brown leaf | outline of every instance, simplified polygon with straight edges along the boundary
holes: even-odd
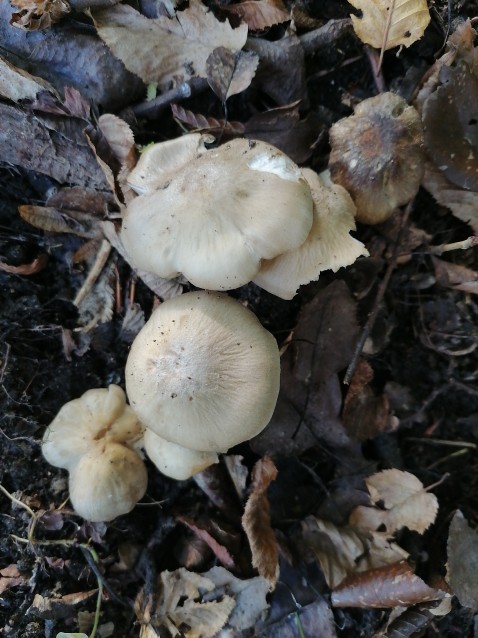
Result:
[[[0,596],[8,589],[28,582],[28,577],[20,573],[16,565],[12,564],[5,567],[0,570]]]
[[[302,522],[302,532],[301,539],[302,549],[312,553],[319,562],[328,586],[332,589],[340,584],[348,575],[395,563],[407,557],[407,553],[394,543],[390,543],[382,535],[366,533],[348,526],[339,527],[330,522],[310,516]]]
[[[234,52],[224,47],[217,47],[209,56],[206,61],[206,68],[208,84],[224,104],[228,98],[245,90],[250,84],[255,74],[259,59],[257,55],[251,52],[237,51]]]
[[[433,257],[432,258],[436,280],[439,285],[456,290],[459,290],[471,294],[478,294],[478,273],[464,266]]]
[[[12,14],[11,24],[16,27],[31,31],[36,30],[46,29],[60,20],[69,13],[71,9],[67,0],[12,0],[12,4],[21,10]]]
[[[391,608],[399,606],[408,606],[427,601],[438,600],[445,596],[444,592],[430,588],[425,582],[415,575],[406,561],[402,561],[391,565],[385,566],[348,577],[341,585],[332,592],[331,599],[333,606],[338,607],[385,608]]]
[[[474,191],[478,189],[478,79],[469,67],[463,60],[454,67],[443,66],[440,72],[441,86],[427,98],[423,106],[424,139],[431,159],[449,181],[462,188]]]
[[[198,0],[191,0],[188,9],[176,13],[175,19],[169,19],[163,16],[156,19],[149,19],[125,4],[119,4],[113,7],[93,13],[93,18],[99,35],[111,50],[124,64],[126,68],[142,78],[145,83],[156,82],[162,85],[180,78],[185,81],[195,76],[206,77],[206,60],[213,50],[220,46],[239,51],[244,46],[247,36],[247,26],[243,25],[233,30],[227,21],[222,23]]]
[[[306,118],[301,119],[299,109],[299,101],[294,103],[272,109],[252,116],[245,125],[245,134],[249,137],[267,142],[283,151],[297,163],[302,164],[313,154],[315,144],[318,140],[320,133],[324,126],[315,112],[309,113]]]
[[[53,94],[57,94],[52,86],[41,78],[31,75],[22,69],[18,68],[11,64],[6,60],[0,57],[0,95],[14,102],[27,99],[34,100],[38,94],[43,91],[49,91]]]
[[[66,233],[72,233],[79,237],[88,238],[97,238],[100,234],[100,230],[97,219],[90,214],[71,210],[67,211],[58,209],[51,206],[41,206],[25,205],[19,207],[20,216],[27,222],[36,227],[49,232]]]
[[[478,534],[476,530],[471,528],[459,509],[451,520],[447,545],[448,562],[447,567],[447,580],[458,599],[463,606],[476,610],[478,609],[478,571],[476,567],[478,559]]]
[[[388,399],[386,394],[376,395],[369,384],[373,377],[373,370],[365,359],[360,359],[350,383],[348,392],[345,398],[342,416],[344,425],[351,438],[360,441],[372,439],[382,433],[395,429],[398,425],[398,420],[390,415]]]
[[[188,126],[192,130],[202,132],[209,132],[212,134],[224,134],[234,136],[240,136],[244,134],[245,126],[240,122],[232,122],[224,120],[219,120],[212,117],[207,117],[201,114],[196,114],[189,110],[185,109],[181,106],[176,104],[172,104],[171,109],[174,117]]]
[[[335,281],[317,294],[302,310],[291,343],[281,360],[281,388],[277,405],[271,420],[263,432],[250,442],[254,450],[262,454],[294,454],[312,447],[322,440],[337,447],[347,445],[349,440],[339,417],[342,401],[341,387],[337,374],[347,366],[352,356],[358,332],[356,317],[356,305],[344,281]]]
[[[389,469],[370,476],[365,480],[373,503],[383,503],[385,510],[374,507],[359,506],[351,513],[349,524],[361,529],[374,531],[384,526],[389,535],[404,527],[423,533],[434,521],[438,511],[438,501],[435,495],[425,491],[424,487],[417,477],[412,474],[395,469]]]
[[[278,544],[270,523],[270,507],[266,493],[270,483],[277,477],[277,469],[270,458],[265,457],[256,463],[252,471],[252,478],[251,493],[245,507],[242,524],[248,538],[252,553],[252,564],[264,578],[268,580],[271,590],[275,587],[279,574],[278,551]]]
[[[12,274],[22,275],[27,276],[35,274],[43,270],[48,262],[48,255],[42,254],[31,262],[27,264],[23,264],[19,266],[12,266],[7,264],[0,260],[0,270]]]
[[[226,547],[220,544],[203,525],[184,516],[178,516],[177,519],[188,527],[201,539],[205,541],[216,557],[223,565],[230,569],[234,569],[235,565],[234,560]]]
[[[281,0],[245,0],[245,1],[223,7],[223,9],[240,17],[248,26],[251,31],[261,31],[270,27],[276,24],[290,20],[289,13]]]

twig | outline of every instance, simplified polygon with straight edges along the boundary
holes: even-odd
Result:
[[[457,250],[468,250],[468,249],[478,245],[478,236],[471,236],[466,239],[461,241],[429,247],[429,252],[436,255],[441,255],[446,252]]]
[[[209,86],[206,80],[199,78],[193,78],[188,82],[184,82],[174,88],[159,95],[152,100],[142,102],[132,107],[132,110],[136,117],[143,117],[147,119],[154,119],[158,117],[162,111],[173,103],[190,97],[206,89]]]
[[[89,293],[100,275],[106,263],[111,251],[111,243],[105,239],[102,242],[95,261],[86,278],[82,286],[78,292],[73,302],[78,307]]]
[[[404,230],[408,221],[413,204],[412,200],[406,207],[403,213],[400,225],[400,229],[398,234],[391,260],[387,268],[386,272],[377,292],[373,307],[362,330],[362,332],[353,354],[352,360],[347,369],[344,379],[344,384],[349,384],[354,373],[366,340],[375,322],[392,274],[396,266],[400,243]]]

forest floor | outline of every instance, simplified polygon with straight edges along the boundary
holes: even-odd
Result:
[[[283,347],[281,393],[273,421],[260,436],[229,451],[219,463],[188,482],[163,477],[148,460],[149,489],[133,511],[108,523],[87,523],[70,508],[66,471],[49,466],[40,453],[43,433],[62,405],[90,389],[124,384],[124,367],[132,339],[159,299],[114,249],[107,256],[102,273],[87,292],[88,307],[76,298],[104,240],[98,228],[105,219],[117,221],[119,208],[94,154],[95,173],[79,157],[91,152],[82,133],[87,129],[99,156],[98,115],[107,111],[121,116],[133,130],[137,145],[172,139],[202,122],[202,130],[230,139],[237,134],[261,138],[283,149],[301,165],[320,171],[328,166],[330,125],[352,114],[354,106],[384,90],[393,90],[411,103],[454,30],[478,13],[475,2],[432,2],[430,23],[423,36],[409,48],[387,50],[379,75],[375,75],[379,52],[364,45],[349,26],[350,5],[343,0],[268,4],[294,15],[298,35],[280,49],[289,33],[290,20],[254,32],[249,50],[266,59],[264,41],[278,47],[249,87],[227,100],[227,124],[222,100],[201,81],[191,80],[192,96],[183,98],[173,91],[148,104],[139,78],[123,69],[115,81],[100,69],[95,47],[102,46],[89,17],[76,11],[46,30],[24,32],[9,25],[12,8],[2,3],[0,56],[56,87],[73,86],[80,92],[61,98],[16,99],[0,86],[0,193],[0,617],[0,635],[11,638],[55,637],[61,632],[119,638],[167,636],[395,638],[399,636],[478,637],[478,273],[478,252],[471,246],[441,253],[433,247],[462,242],[478,232],[478,188],[471,187],[475,219],[459,218],[422,187],[408,205],[398,208],[386,222],[371,226],[359,223],[355,234],[371,255],[303,287],[292,301],[284,301],[251,283],[230,293],[252,310]],[[326,46],[308,43],[303,36],[337,23],[341,35],[326,34]],[[471,66],[475,84],[460,94],[464,104],[476,94],[478,68]],[[375,527],[357,524],[364,506],[373,511]],[[158,1],[139,6],[151,18],[167,6]],[[470,127],[478,121],[477,102],[465,108]],[[243,515],[253,499],[257,510],[245,526]],[[389,504],[387,493],[402,490],[403,500]],[[210,6],[223,19],[226,11],[219,1]],[[290,403],[302,416],[293,420],[286,408]],[[199,585],[188,572],[207,574]],[[305,375],[295,363],[311,361]]]

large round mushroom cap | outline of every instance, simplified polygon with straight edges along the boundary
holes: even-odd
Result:
[[[188,293],[165,302],[153,314],[133,342],[126,366],[126,386],[130,404],[144,425],[165,439],[191,449],[201,451],[223,451],[258,434],[268,424],[275,406],[279,389],[280,364],[278,347],[272,335],[263,328],[255,316],[238,302],[219,293],[201,291]]]
[[[238,139],[199,155],[177,170],[176,174],[162,181],[153,192],[136,198],[129,204],[123,222],[121,238],[134,267],[170,279],[181,273],[195,286],[213,290],[229,290],[245,284],[252,280],[259,270],[262,259],[269,259],[300,246],[305,240],[312,226],[313,214],[313,202],[309,187],[294,162],[279,150],[263,142]]]

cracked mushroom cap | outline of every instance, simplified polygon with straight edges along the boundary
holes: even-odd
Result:
[[[124,392],[119,386],[111,384],[108,388],[98,388],[89,390],[80,397],[65,404],[47,428],[44,434],[42,444],[42,453],[46,460],[53,466],[64,468],[68,470],[75,465],[84,454],[88,452],[94,442],[103,439],[131,446],[142,436],[142,427],[132,409],[126,403],[126,397]]]
[[[196,286],[212,290],[229,290],[245,284],[252,280],[259,270],[262,259],[271,259],[282,253],[300,246],[305,240],[312,226],[313,204],[310,190],[296,164],[279,150],[263,142],[236,139],[220,147],[198,155],[170,176],[159,183],[154,191],[136,198],[128,205],[122,226],[121,237],[125,248],[136,268],[153,273],[164,278],[176,277],[181,273]]]
[[[234,300],[219,293],[202,291],[187,293],[167,301],[157,308],[133,342],[126,366],[126,388],[131,405],[144,425],[166,440],[194,450],[209,452],[222,452],[256,435],[267,425],[274,409],[279,391],[280,364],[277,343],[270,333],[263,328],[253,313]]]
[[[330,132],[331,151],[329,165],[332,180],[346,189],[351,195],[357,208],[357,220],[372,225],[384,221],[392,214],[396,207],[406,204],[416,195],[423,176],[424,166],[423,135],[421,121],[418,112],[399,96],[389,92],[365,100],[356,106],[353,116],[342,119],[332,126]]]
[[[202,471],[211,465],[220,461],[216,452],[204,452],[190,449],[168,441],[156,434],[147,427],[144,433],[144,448],[147,455],[161,473],[176,480],[185,480]]]
[[[327,171],[319,175],[310,169],[302,169],[302,173],[310,187],[314,203],[314,219],[312,228],[306,240],[299,248],[285,253],[272,260],[263,261],[260,271],[254,279],[255,283],[267,291],[284,299],[292,299],[300,286],[318,279],[321,272],[330,269],[335,272],[340,268],[350,265],[360,256],[367,256],[368,252],[361,242],[350,236],[350,231],[355,229],[355,206],[348,192],[340,186],[332,183]]]
[[[142,437],[143,428],[134,412],[126,403],[125,393],[119,386],[111,385],[106,389],[102,388],[89,390],[80,397],[65,404],[45,431],[42,444],[43,457],[52,465],[67,469],[70,475],[69,480],[70,498],[77,513],[90,521],[107,521],[130,511],[145,493],[147,484],[147,473],[144,463],[134,448]]]

